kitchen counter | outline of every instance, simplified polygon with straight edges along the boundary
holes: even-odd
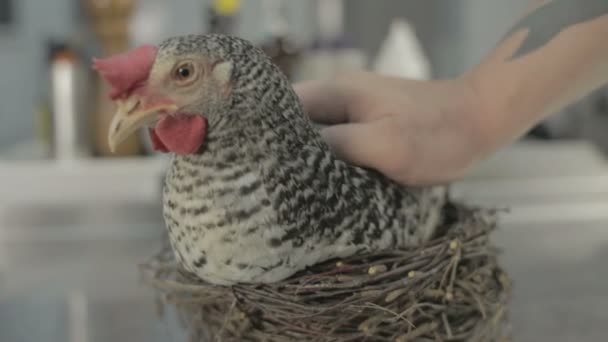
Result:
[[[44,193],[34,202],[28,202],[40,189],[30,189],[30,195],[0,193],[0,341],[96,342],[101,341],[186,341],[172,323],[157,319],[152,291],[140,283],[137,264],[158,250],[163,229],[157,197],[158,189],[145,188],[158,184],[158,175],[165,163],[155,161],[137,166],[138,174],[122,171],[117,164],[104,164],[96,170],[97,185],[107,187],[95,197],[96,184],[87,185],[86,189],[58,183],[45,185],[44,177],[33,182],[56,191],[67,185],[66,196]],[[503,216],[494,240],[504,251],[502,263],[514,279],[514,295],[512,307],[515,341],[601,341],[608,333],[608,293],[608,269],[605,265],[608,255],[608,167],[595,151],[583,143],[550,145],[540,144],[518,145],[501,152],[478,168],[466,179],[453,185],[454,195],[461,200],[477,204],[507,206],[513,211]],[[4,180],[13,185],[12,191],[18,191],[17,182],[27,182],[27,170],[35,166],[15,163],[10,170],[0,167],[0,174],[11,172],[22,180]],[[71,169],[71,177],[83,177],[74,184],[81,184],[88,173]],[[53,179],[65,179],[59,167],[55,166]],[[11,201],[11,195],[20,201]]]

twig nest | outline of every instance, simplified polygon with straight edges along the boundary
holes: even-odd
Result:
[[[158,292],[162,302],[175,307],[194,341],[465,341],[507,341],[509,336],[508,312],[507,307],[511,287],[509,278],[497,263],[497,250],[491,246],[489,236],[495,228],[495,212],[472,209],[454,205],[451,220],[434,239],[422,246],[356,256],[341,260],[333,260],[317,265],[286,280],[271,285],[239,285],[228,287],[207,284],[182,271],[167,248],[142,267],[144,278]]]

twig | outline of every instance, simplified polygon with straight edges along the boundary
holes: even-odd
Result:
[[[442,319],[447,335],[448,339],[452,339],[453,338],[453,334],[449,323],[448,320],[447,316],[444,311],[441,315]]]
[[[236,300],[235,298],[232,302],[228,311],[226,314],[222,324],[219,330],[216,335],[216,338],[217,342],[221,342],[222,338],[222,335],[233,311],[236,306]]]

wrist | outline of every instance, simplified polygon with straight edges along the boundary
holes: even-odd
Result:
[[[488,101],[479,85],[476,75],[472,73],[468,73],[463,75],[455,80],[463,90],[463,108],[462,112],[465,117],[464,119],[468,124],[468,128],[471,138],[476,160],[482,159],[496,150],[501,144],[501,135],[494,119],[499,115],[500,110],[495,104]]]

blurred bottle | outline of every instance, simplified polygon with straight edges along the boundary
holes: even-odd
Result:
[[[52,110],[52,154],[55,159],[62,160],[73,160],[90,156],[91,152],[90,135],[88,131],[89,124],[83,108],[87,88],[85,78],[84,66],[74,50],[66,44],[56,44],[51,47],[50,72],[50,87]]]
[[[387,36],[383,42],[373,64],[373,70],[377,73],[388,76],[399,77],[421,80],[426,80],[431,78],[431,66],[422,46],[417,37],[413,26],[407,20],[400,18],[396,18],[391,24]]]
[[[338,73],[364,69],[366,64],[366,58],[362,51],[355,46],[344,31],[344,2],[341,0],[316,0],[317,22],[316,35],[314,41],[310,47],[305,53],[305,57],[299,67],[296,78],[300,80],[329,78]]]
[[[241,0],[212,0],[211,6],[207,6],[207,18],[209,23],[208,32],[210,33],[214,33],[230,35],[234,33],[235,28],[235,24],[238,18],[237,17],[241,7]]]
[[[293,79],[295,68],[301,55],[301,51],[294,40],[290,39],[288,29],[288,22],[284,12],[286,4],[285,0],[263,0],[262,5],[263,5],[262,12],[266,18],[262,17],[264,38],[263,36],[260,46],[272,60],[283,72],[289,79]]]
[[[109,56],[127,51],[129,47],[131,19],[137,0],[81,0],[88,14],[89,24],[94,32],[101,49],[101,57]],[[109,148],[107,136],[109,127],[116,108],[108,97],[109,85],[98,76],[94,75],[96,95],[96,104],[92,114],[92,122],[95,153],[100,156],[107,157],[140,156],[145,152],[140,135],[133,135],[128,138],[113,152]]]

